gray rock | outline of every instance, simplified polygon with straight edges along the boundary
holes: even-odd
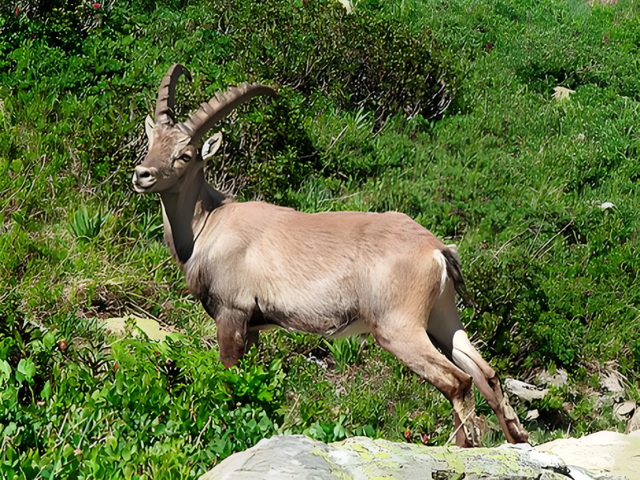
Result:
[[[629,420],[633,415],[637,407],[636,401],[622,401],[613,404],[613,413],[615,418],[619,420]]]
[[[555,440],[536,447],[539,451],[554,454],[561,458],[567,465],[574,465],[587,470],[596,478],[627,478],[631,480],[640,479],[640,431],[625,435],[616,432],[602,431],[578,439],[572,438]]]
[[[536,384],[540,385],[551,386],[562,386],[568,384],[568,376],[566,371],[562,369],[557,369],[555,374],[552,374],[547,371],[543,371],[537,376],[535,380]]]
[[[251,449],[230,456],[199,480],[304,479],[312,480],[383,480],[425,480],[429,479],[446,480],[462,479],[471,480],[569,480],[569,470],[559,457],[538,451],[527,445],[505,445],[495,448],[461,449],[457,447],[434,447],[357,437],[333,444],[326,444],[301,436],[277,436],[261,441]],[[581,472],[580,480],[594,480],[589,474]]]
[[[626,427],[625,433],[630,433],[638,431],[640,431],[640,408],[636,408],[635,411],[634,415],[632,417],[629,421]]]
[[[540,413],[539,412],[537,409],[533,409],[533,410],[528,411],[525,418],[526,421],[531,421],[535,420],[540,417]]]
[[[504,388],[510,395],[515,396],[522,401],[530,402],[535,399],[543,399],[550,390],[547,388],[543,389],[531,384],[511,378],[506,378],[504,384]]]
[[[624,376],[615,370],[609,369],[604,372],[601,377],[600,382],[601,386],[611,395],[616,398],[620,398],[624,396],[625,388],[625,382],[626,380]]]

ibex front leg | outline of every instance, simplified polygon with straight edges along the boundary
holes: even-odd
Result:
[[[237,364],[244,354],[248,343],[248,331],[249,317],[245,312],[224,307],[217,310],[214,318],[216,322],[220,360],[226,369]]]
[[[247,333],[245,348],[245,353],[247,353],[251,348],[251,347],[255,345],[257,349],[258,348],[259,340],[259,331],[257,330],[249,330]]]

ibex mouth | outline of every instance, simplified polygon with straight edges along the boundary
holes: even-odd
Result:
[[[138,184],[134,181],[133,183],[134,189],[136,193],[148,193],[153,185],[152,185],[145,187]]]
[[[135,170],[133,176],[132,181],[134,189],[137,193],[142,193],[149,192],[152,187],[156,184],[157,180],[153,174],[151,170],[144,167],[138,166]]]

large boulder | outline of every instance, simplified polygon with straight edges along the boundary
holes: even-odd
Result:
[[[199,480],[238,480],[251,479],[280,480],[297,479],[320,480],[373,480],[425,480],[429,479],[446,480],[462,479],[469,480],[588,480],[602,477],[591,476],[585,471],[571,471],[560,458],[554,455],[538,451],[527,445],[504,445],[494,448],[461,449],[457,447],[432,447],[359,437],[350,438],[343,442],[326,444],[301,436],[277,436],[260,441],[255,447],[230,456]]]
[[[640,430],[624,435],[616,432],[602,431],[580,438],[559,439],[536,447],[539,451],[553,454],[561,458],[566,463],[572,465],[578,465],[598,475],[615,475],[619,477],[625,476],[630,480],[640,479]]]

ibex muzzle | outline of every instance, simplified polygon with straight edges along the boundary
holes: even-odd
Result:
[[[216,321],[220,359],[227,368],[235,364],[251,345],[258,341],[258,331],[275,326],[332,337],[369,331],[380,345],[443,393],[453,405],[457,444],[463,446],[480,445],[474,410],[473,382],[496,413],[508,442],[526,442],[528,437],[502,391],[496,374],[471,344],[462,326],[454,296],[464,285],[456,248],[447,246],[420,225],[401,213],[338,212],[309,214],[261,202],[234,203],[205,183],[200,139],[217,122],[242,103],[257,95],[276,95],[273,89],[259,84],[235,86],[204,104],[186,122],[175,124],[172,115],[176,82],[184,68],[173,64],[161,82],[154,121],[147,117],[146,126],[150,150],[143,163],[134,172],[133,183],[137,192],[158,192],[161,196],[166,242],[184,274],[191,293],[200,299],[206,311]],[[218,136],[215,143],[206,142],[206,156],[212,155],[221,143]]]

